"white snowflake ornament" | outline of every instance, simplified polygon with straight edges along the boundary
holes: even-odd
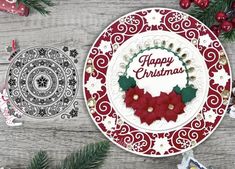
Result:
[[[102,40],[98,48],[98,49],[104,53],[106,53],[112,50],[111,43],[108,41]]]
[[[107,131],[108,130],[109,131],[114,129],[116,125],[116,124],[115,120],[116,122],[115,118],[108,116],[104,119],[103,123]]]
[[[91,95],[94,95],[92,94],[99,92],[97,91],[101,91],[102,84],[101,79],[96,79],[95,77],[91,76],[90,77],[86,84],[85,85],[85,86]]]
[[[156,138],[154,144],[153,149],[160,153],[162,155],[171,148],[171,147],[166,137],[162,138]]]
[[[214,81],[214,83],[219,84],[221,86],[226,86],[226,84],[230,78],[229,74],[222,68],[223,69],[221,69],[214,73],[212,78]]]
[[[217,115],[213,110],[210,110],[204,113],[206,123],[207,122],[214,123],[216,119]]]
[[[206,47],[209,47],[210,43],[211,45],[212,40],[208,34],[204,35],[199,37],[199,45]]]
[[[161,20],[163,16],[163,15],[158,12],[157,12],[154,10],[153,10],[145,16],[146,19],[149,26],[161,25],[159,24],[161,24]]]

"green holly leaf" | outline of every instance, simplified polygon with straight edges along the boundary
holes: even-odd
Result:
[[[178,94],[181,94],[181,89],[178,85],[174,87],[173,90],[174,91]]]
[[[136,82],[134,78],[130,77],[127,78],[127,77],[123,75],[124,76],[120,76],[118,82],[120,86],[122,89],[122,90],[126,91],[130,88],[132,88],[136,86]]]
[[[186,87],[181,90],[182,100],[184,103],[190,102],[192,99],[196,97],[196,95],[197,89],[196,89],[192,86],[188,86]]]

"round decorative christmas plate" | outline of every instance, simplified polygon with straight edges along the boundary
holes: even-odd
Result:
[[[19,111],[31,117],[38,118],[48,118],[56,116],[61,114],[65,112],[73,103],[77,93],[78,89],[78,75],[76,67],[73,60],[74,56],[73,54],[77,55],[77,51],[72,50],[69,57],[65,52],[54,48],[48,47],[33,47],[20,52],[15,55],[8,69],[6,79],[6,87],[9,99],[11,104]],[[63,118],[64,116],[69,116],[65,114],[60,117]]]
[[[221,44],[213,33],[202,23],[185,13],[174,10],[162,8],[152,8],[150,9],[145,9],[134,12],[120,18],[107,27],[95,42],[88,55],[84,70],[84,93],[88,109],[91,116],[95,123],[104,134],[107,137],[114,143],[128,151],[141,155],[155,157],[161,157],[179,154],[196,146],[206,139],[217,127],[225,114],[230,96],[231,84],[231,72],[229,62],[224,50]]]

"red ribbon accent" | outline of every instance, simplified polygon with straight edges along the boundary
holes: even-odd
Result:
[[[17,48],[16,50],[16,40],[12,40],[11,46],[12,48],[12,53],[13,53],[16,52]],[[11,61],[13,56],[11,55],[13,54],[11,54],[10,58],[7,60]]]
[[[16,41],[14,40],[12,40],[12,51],[15,52],[16,50]]]
[[[5,99],[3,95],[2,98],[2,100],[6,102],[9,100],[7,99]]]

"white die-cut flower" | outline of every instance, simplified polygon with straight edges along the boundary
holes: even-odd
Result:
[[[103,123],[107,131],[108,129],[109,131],[114,129],[116,125],[115,120],[116,122],[115,118],[108,116],[104,119]]]
[[[111,43],[108,41],[102,40],[98,48],[100,50],[104,53],[106,53],[112,50]]]
[[[226,71],[224,70],[226,69],[221,68],[223,69],[221,69],[216,72],[215,71],[212,78],[214,81],[214,83],[219,84],[221,86],[226,86],[226,84],[230,78],[230,77]]]
[[[208,110],[210,111],[206,111],[204,114],[206,123],[207,122],[214,123],[216,119],[217,115],[213,110]]]
[[[153,149],[160,153],[162,155],[171,148],[171,147],[166,137],[162,138],[156,138],[154,144]]]
[[[92,94],[99,92],[97,91],[101,91],[102,84],[101,79],[96,79],[95,77],[91,76],[90,75],[89,79],[85,85],[85,86],[91,95],[94,95]]]
[[[153,10],[145,16],[146,19],[149,26],[158,25],[162,24],[161,23],[161,20],[163,16],[163,15],[158,12],[157,12],[154,10]]]
[[[210,43],[211,45],[212,40],[208,34],[204,35],[199,37],[199,45],[206,47],[209,47]]]

